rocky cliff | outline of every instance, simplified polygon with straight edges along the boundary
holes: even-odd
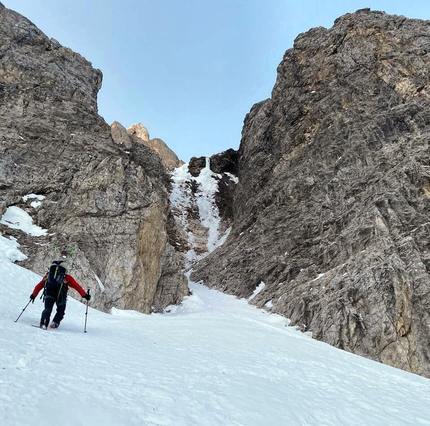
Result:
[[[233,209],[233,229],[226,243],[198,263],[192,278],[241,297],[250,297],[258,285],[261,291],[250,302],[292,319],[292,324],[311,332],[313,337],[343,349],[419,374],[430,377],[430,156],[430,24],[426,22],[364,9],[337,19],[331,29],[316,28],[298,36],[292,49],[288,50],[278,68],[278,76],[271,98],[255,105],[246,117],[238,157],[238,184],[235,191]]]
[[[186,266],[187,270],[194,265],[196,261],[202,258],[223,244],[231,230],[233,219],[232,205],[237,181],[236,173],[237,163],[237,151],[230,149],[225,152],[208,157],[192,157],[190,162],[174,170],[171,175],[173,183],[170,197],[171,209],[178,227],[182,232],[176,234],[175,247],[187,256]]]
[[[158,154],[165,168],[169,171],[171,171],[178,167],[182,166],[184,162],[178,158],[176,154],[170,149],[162,139],[156,138],[150,139],[148,130],[142,123],[134,124],[127,129],[118,122],[116,121],[111,124],[111,135],[113,140],[120,145],[126,148],[131,147],[133,142],[137,144],[141,144],[148,147]]]
[[[0,4],[0,216],[10,207],[17,206],[30,213],[35,223],[48,231],[46,236],[30,236],[0,224],[1,235],[16,237],[28,259],[23,265],[42,274],[53,257],[66,256],[77,279],[94,292],[93,306],[105,310],[115,307],[150,312],[181,301],[188,291],[182,272],[186,253],[193,252],[192,262],[211,252],[193,267],[192,279],[247,299],[252,303],[290,318],[293,324],[329,344],[430,378],[430,228],[428,219],[430,212],[430,24],[366,9],[338,18],[331,29],[316,28],[298,36],[292,49],[288,50],[278,68],[278,76],[271,98],[255,105],[245,119],[240,147],[212,157],[208,159],[194,157],[187,168],[169,177],[166,170],[182,164],[160,139],[151,139],[142,123],[126,129],[117,121],[110,126],[97,114],[97,95],[103,76],[85,59],[46,36],[28,20]],[[209,181],[218,206],[214,207],[200,186],[203,180]],[[203,210],[215,211],[216,225],[202,226]],[[215,230],[215,243],[208,249],[211,230]]]
[[[92,303],[94,307],[106,310],[113,306],[145,312],[159,311],[169,304],[180,302],[188,292],[186,281],[182,274],[183,256],[174,250],[170,242],[177,232],[169,208],[169,178],[159,156],[151,149],[130,139],[124,147],[112,140],[111,129],[97,113],[97,94],[102,82],[102,73],[81,56],[46,36],[26,18],[0,5],[0,216],[9,206],[18,206],[27,211],[38,225],[48,230],[48,236],[32,237],[1,225],[2,235],[14,235],[21,243],[21,249],[28,257],[25,266],[43,275],[53,257],[68,256],[72,248],[77,249],[70,261],[73,275],[86,287],[90,287],[94,295]],[[40,205],[31,205],[32,199],[22,198],[29,194],[35,194],[44,199]],[[55,246],[59,248],[58,252],[52,251]]]

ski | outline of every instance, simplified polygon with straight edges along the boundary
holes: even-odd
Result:
[[[49,326],[45,329],[48,330],[55,330],[59,327],[53,327]],[[31,324],[31,326],[37,328],[41,328],[40,326],[35,324]]]
[[[38,328],[42,329],[41,328],[39,325],[31,324],[32,327]]]

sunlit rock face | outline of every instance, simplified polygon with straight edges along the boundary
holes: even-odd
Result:
[[[331,29],[316,28],[298,36],[292,49],[287,50],[279,66],[277,79],[271,98],[253,106],[245,120],[238,156],[238,183],[234,195],[233,228],[225,244],[200,261],[191,278],[241,297],[249,297],[262,282],[265,286],[250,302],[292,319],[292,324],[312,333],[313,337],[349,351],[416,373],[430,377],[430,225],[430,156],[428,142],[430,138],[430,26],[426,22],[364,9],[337,19]]]
[[[133,142],[138,144],[142,144],[150,148],[158,154],[163,164],[167,169],[171,171],[176,168],[184,164],[184,162],[178,158],[176,154],[172,151],[162,139],[158,138],[150,139],[149,133],[146,127],[141,123],[133,125],[127,129],[127,132]]]
[[[93,68],[85,58],[47,37],[27,19],[0,5],[0,215],[10,206],[18,206],[29,212],[36,224],[49,231],[46,236],[31,237],[2,225],[0,229],[3,235],[14,235],[21,244],[21,249],[29,258],[23,265],[43,275],[53,258],[69,256],[68,266],[72,274],[86,288],[90,288],[93,295],[91,305],[107,311],[112,307],[138,310],[143,312],[160,311],[170,304],[179,302],[189,292],[182,271],[185,257],[171,247],[170,240],[176,231],[169,209],[169,178],[160,158],[154,151],[142,144],[133,144],[118,124],[114,130],[97,114],[97,94],[102,82],[102,72]],[[32,198],[25,201],[21,198],[29,193],[45,197],[37,207],[31,207]]]

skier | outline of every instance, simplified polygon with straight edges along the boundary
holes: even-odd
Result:
[[[67,273],[66,268],[60,265],[64,261],[53,261],[51,266],[48,272],[38,284],[34,288],[30,298],[33,303],[41,289],[44,288],[44,301],[45,307],[42,313],[40,323],[40,328],[47,329],[54,304],[56,303],[56,313],[50,326],[49,327],[53,329],[58,328],[59,325],[64,316],[67,302],[67,294],[69,286],[78,291],[80,295],[88,301],[89,301],[91,297],[73,277]]]

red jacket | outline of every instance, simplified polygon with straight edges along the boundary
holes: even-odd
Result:
[[[64,281],[68,284],[68,286],[78,291],[81,296],[81,297],[85,297],[86,293],[85,291],[77,281],[70,275],[66,274]],[[45,275],[41,281],[34,287],[32,294],[36,298],[38,294],[43,287],[44,289],[46,275]]]

